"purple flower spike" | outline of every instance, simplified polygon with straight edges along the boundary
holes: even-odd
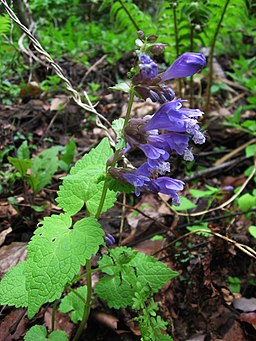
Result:
[[[189,52],[183,54],[177,59],[174,62],[166,71],[158,75],[161,79],[161,81],[165,81],[176,78],[181,78],[194,75],[196,73],[200,72],[205,65],[206,63],[206,59],[204,55],[200,53]]]
[[[158,67],[156,63],[147,55],[145,54],[143,54],[140,56],[140,60],[141,64],[139,64],[139,66],[141,70],[141,74],[144,79],[153,78],[154,78],[157,76],[158,72]]]

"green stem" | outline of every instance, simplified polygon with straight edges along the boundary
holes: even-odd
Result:
[[[180,53],[179,52],[179,40],[178,31],[177,16],[176,9],[178,5],[178,2],[173,2],[172,0],[173,15],[174,27],[175,45],[176,54],[176,58],[178,58]],[[178,91],[179,97],[182,97],[181,90],[181,79],[179,79],[177,80],[178,86]]]
[[[122,0],[119,0],[119,2],[129,18],[136,30],[137,31],[141,30],[140,29],[135,21],[129,12],[127,8],[123,2]]]
[[[103,207],[107,192],[108,189],[107,176],[104,182],[103,188],[100,201],[97,212],[95,216],[96,219],[98,219],[101,213]]]
[[[84,309],[83,317],[81,322],[73,339],[73,341],[78,341],[86,325],[90,312],[91,307],[92,285],[92,277],[91,260],[87,260],[86,263],[86,268],[87,290],[87,294],[86,301]],[[94,218],[99,219],[105,200],[108,188],[107,175],[106,173],[106,176],[103,187],[101,197],[97,211]],[[134,94],[135,95],[133,90],[131,90],[130,93],[130,97],[129,99],[127,111],[124,124],[124,128],[127,125],[129,120],[133,102],[134,98]],[[119,151],[116,151],[113,158],[112,167],[116,162],[118,158]]]
[[[129,98],[127,111],[126,113],[125,120],[123,128],[124,129],[127,125],[130,118],[131,111],[134,99],[135,94],[133,90],[131,88],[130,92],[130,96]]]
[[[215,45],[217,40],[217,36],[218,36],[225,13],[229,4],[230,0],[226,0],[226,2],[223,8],[221,16],[215,31],[211,45],[208,59],[208,65],[209,69],[208,74],[208,82],[206,92],[206,111],[208,111],[209,110],[211,93],[211,88],[213,76],[213,58]]]
[[[85,327],[90,313],[91,305],[92,287],[91,265],[91,260],[87,260],[86,263],[86,268],[87,288],[87,294],[85,306],[82,320],[76,333],[73,339],[73,341],[78,341]]]

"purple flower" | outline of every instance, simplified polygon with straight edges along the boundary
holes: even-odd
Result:
[[[205,138],[203,134],[199,130],[199,126],[197,122],[197,118],[204,114],[198,109],[192,109],[182,108],[182,101],[183,100],[179,99],[174,101],[163,104],[160,108],[152,117],[142,128],[145,132],[157,129],[162,129],[171,131],[177,133],[188,133],[193,135],[193,139],[195,143],[201,144],[205,142]],[[186,144],[185,139],[182,143]]]
[[[145,54],[143,54],[140,56],[140,60],[141,64],[139,64],[139,66],[141,70],[141,74],[143,79],[154,78],[155,78],[158,72],[158,67],[156,63],[147,55]]]
[[[173,204],[177,206],[180,204],[179,196],[178,196],[177,192],[182,191],[184,187],[185,183],[179,180],[167,177],[160,177],[154,180],[153,180],[148,184],[147,185],[148,189],[155,193],[161,193],[169,195],[173,198]]]
[[[148,163],[145,163],[132,173],[125,173],[124,169],[122,175],[125,180],[129,183],[135,187],[135,192],[136,196],[140,195],[141,190],[145,190],[154,193],[161,193],[170,195],[173,199],[173,205],[179,205],[179,197],[177,193],[183,190],[184,186],[184,182],[179,180],[167,177],[160,177],[156,179],[151,179],[154,175],[153,171]],[[120,171],[119,174],[120,177]],[[114,175],[114,173],[111,174]]]
[[[116,242],[114,237],[110,234],[107,233],[104,238],[107,245],[109,247],[114,246],[112,245],[116,243],[114,242]]]
[[[166,71],[158,75],[161,79],[161,81],[165,81],[176,78],[181,78],[194,75],[196,73],[200,72],[205,65],[206,63],[206,59],[204,55],[200,53],[188,52],[183,54],[177,59],[174,62]]]

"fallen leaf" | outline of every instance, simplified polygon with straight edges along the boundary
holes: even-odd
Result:
[[[0,267],[0,271],[1,275],[2,275],[7,272],[10,268],[16,265],[25,259],[27,255],[27,251],[26,248],[27,244],[22,242],[14,242],[10,244],[2,246],[0,250],[0,260],[1,258]]]
[[[243,297],[239,299],[235,299],[233,303],[235,309],[241,310],[241,311],[245,312],[249,312],[256,311],[256,298],[247,298]]]
[[[12,228],[10,227],[4,230],[0,233],[0,247],[4,242],[6,237],[11,231],[12,233]]]
[[[249,313],[244,313],[240,314],[240,321],[249,323],[250,324],[254,327],[255,330],[256,328],[256,314],[255,312],[251,312]]]
[[[54,317],[54,329],[57,330],[62,330],[66,332],[69,338],[71,337],[72,332],[75,327],[76,326],[72,323],[70,321],[68,314],[64,314],[58,311],[56,311]],[[52,308],[48,308],[44,315],[45,325],[50,331],[52,328]]]

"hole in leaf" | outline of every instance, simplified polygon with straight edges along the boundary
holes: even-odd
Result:
[[[57,238],[52,238],[51,242],[52,241],[53,243],[56,239]]]

